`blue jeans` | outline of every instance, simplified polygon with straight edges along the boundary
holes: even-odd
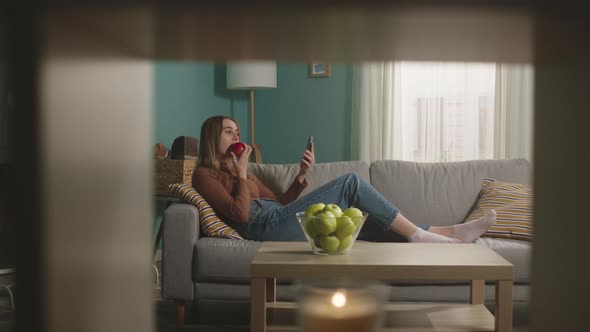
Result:
[[[356,174],[352,173],[340,177],[326,184],[306,195],[286,205],[281,204],[275,200],[259,199],[252,202],[249,207],[249,223],[232,225],[244,238],[261,241],[306,241],[305,236],[295,216],[297,212],[305,211],[309,206],[318,203],[335,203],[343,209],[353,206],[369,214],[369,215],[359,234],[358,239],[367,241],[386,242],[406,242],[405,238],[398,234],[388,230],[400,210],[384,198],[378,191]],[[417,226],[427,230],[429,226]]]

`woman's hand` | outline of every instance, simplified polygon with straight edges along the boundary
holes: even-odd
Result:
[[[300,165],[300,169],[298,174],[297,179],[302,183],[305,177],[309,171],[313,166],[315,164],[314,143],[312,143],[311,146],[311,151],[306,149],[301,160]]]
[[[247,179],[248,163],[250,155],[251,154],[253,150],[251,146],[249,144],[245,144],[245,148],[241,154],[239,158],[232,152],[230,152],[231,156],[236,167],[240,178]]]

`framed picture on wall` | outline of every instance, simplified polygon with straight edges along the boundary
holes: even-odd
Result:
[[[317,77],[330,77],[331,73],[331,71],[330,64],[328,64],[321,62],[312,62],[310,65],[310,77],[314,78]]]

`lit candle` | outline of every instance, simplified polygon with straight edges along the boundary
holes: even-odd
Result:
[[[347,291],[343,289],[338,289],[336,291],[310,294],[302,299],[301,306],[301,315],[303,331],[310,332],[328,332],[332,331],[339,332],[372,332],[377,330],[378,324],[378,311],[379,307],[377,299],[367,291],[358,290],[352,291]]]

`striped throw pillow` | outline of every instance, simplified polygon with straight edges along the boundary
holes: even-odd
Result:
[[[169,191],[186,203],[196,206],[198,210],[201,231],[207,236],[212,237],[236,239],[243,239],[237,231],[236,231],[219,218],[209,204],[190,184],[179,183],[169,185]]]
[[[501,238],[532,241],[533,233],[533,188],[527,185],[497,181],[493,179],[484,179],[483,184],[476,203],[473,210],[467,218],[466,222],[483,217],[490,209],[495,209],[497,213],[496,219],[496,223],[485,233],[481,236],[488,237]]]

